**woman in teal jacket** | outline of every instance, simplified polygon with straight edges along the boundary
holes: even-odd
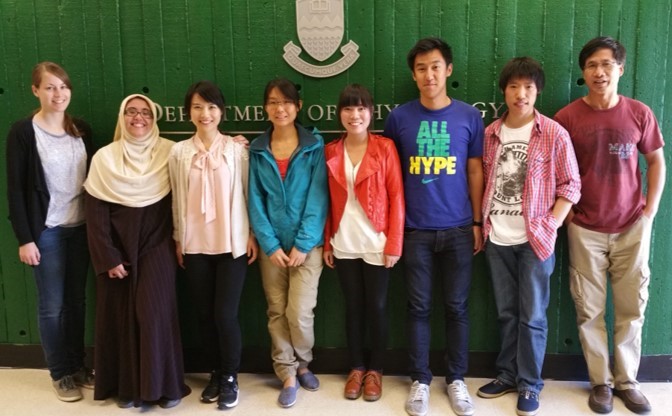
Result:
[[[276,375],[284,384],[278,400],[281,407],[290,407],[295,404],[299,385],[310,391],[319,389],[319,381],[309,369],[314,341],[313,323],[319,279],[322,269],[322,252],[323,232],[328,208],[328,191],[323,139],[315,130],[310,131],[295,122],[302,104],[296,86],[287,79],[279,78],[268,82],[264,95],[264,106],[272,125],[265,133],[255,139],[250,145],[249,218],[261,248],[260,265],[263,285],[268,304],[269,331],[272,341],[272,356]]]

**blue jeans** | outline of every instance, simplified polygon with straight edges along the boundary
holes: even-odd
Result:
[[[497,378],[504,383],[517,386],[519,391],[529,390],[539,393],[544,385],[541,374],[546,348],[548,329],[546,311],[549,303],[550,285],[549,280],[554,268],[555,260],[554,254],[544,261],[540,260],[533,251],[529,243],[511,246],[501,246],[488,241],[486,248],[486,255],[492,279],[500,329],[501,349],[496,362],[498,373]]]
[[[442,283],[442,291],[445,314],[445,353],[446,381],[462,380],[467,370],[469,329],[468,312],[468,299],[471,282],[474,239],[472,225],[441,230],[406,230],[404,236],[404,266],[408,299],[408,321],[410,375],[412,380],[425,384],[431,384],[432,375],[429,365],[429,356],[431,339],[430,318],[432,306],[432,293],[434,269],[438,266],[438,276]]]
[[[86,225],[74,227],[55,227],[45,229],[40,236],[37,245],[41,255],[40,264],[34,267],[38,298],[38,326],[47,365],[52,379],[57,380],[78,370],[84,365],[85,292],[89,263],[89,253],[87,244]]]

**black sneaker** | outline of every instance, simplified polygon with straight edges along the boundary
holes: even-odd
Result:
[[[221,410],[234,407],[238,404],[238,396],[239,390],[236,377],[232,376],[222,375],[219,385],[220,387],[218,401],[218,408]]]
[[[537,414],[539,410],[539,397],[538,393],[528,390],[524,390],[519,392],[516,413],[520,416],[533,416]]]
[[[478,389],[477,394],[479,397],[486,398],[496,398],[508,393],[517,391],[516,386],[511,385],[504,382],[498,379],[494,379],[494,380]]]
[[[220,375],[219,371],[212,371],[210,377],[209,383],[208,384],[203,391],[201,397],[201,401],[207,403],[211,403],[217,400],[219,394],[220,386]]]

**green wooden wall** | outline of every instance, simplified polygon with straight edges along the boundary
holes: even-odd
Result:
[[[297,44],[295,2],[288,0],[0,0],[0,137],[4,138],[12,121],[28,115],[38,104],[30,91],[30,72],[35,63],[49,59],[63,64],[74,84],[70,112],[91,122],[97,147],[110,142],[121,98],[129,94],[143,92],[165,107],[160,126],[167,136],[179,140],[188,137],[189,122],[180,122],[180,105],[188,84],[203,78],[217,81],[232,107],[222,128],[229,132],[243,132],[249,139],[267,126],[259,109],[265,83],[272,77],[283,75],[301,84],[305,105],[302,120],[334,135],[339,126],[329,113],[345,83],[358,82],[369,86],[381,108],[374,127],[381,130],[388,108],[418,96],[405,60],[406,53],[420,36],[438,35],[446,39],[454,48],[454,72],[449,81],[449,95],[477,105],[487,123],[503,111],[502,98],[495,85],[499,70],[512,56],[529,55],[543,62],[548,85],[536,104],[544,114],[553,115],[559,108],[585,93],[576,59],[581,46],[593,36],[610,35],[620,39],[629,51],[626,69],[620,85],[622,93],[640,99],[652,107],[667,138],[672,137],[672,82],[668,82],[672,45],[670,29],[672,10],[669,0],[408,0],[345,1],[345,31],[342,44],[352,40],[358,44],[360,57],[348,71],[330,78],[318,79],[299,74],[282,59],[283,47],[289,40]],[[7,219],[4,143],[0,152],[0,344],[38,344],[35,289],[31,270],[18,262],[17,245]],[[670,193],[666,191],[653,231],[651,298],[644,331],[643,354],[672,354],[672,278],[672,262]],[[557,248],[558,259],[548,314],[550,323],[548,353],[580,353],[572,303],[567,284],[567,256],[564,234]],[[496,317],[492,292],[483,256],[477,256],[470,307],[472,322],[471,351],[496,351],[498,347]],[[316,317],[317,345],[323,347],[345,347],[342,298],[334,272],[323,273]],[[270,343],[266,330],[265,304],[256,264],[248,277],[241,312],[245,345],[265,347]],[[405,299],[399,266],[395,271],[390,293],[391,347],[404,347]],[[183,284],[178,282],[185,345],[195,344],[193,320]],[[442,346],[442,308],[437,302],[434,323],[434,347]],[[92,343],[94,285],[91,276],[87,342]],[[672,150],[665,148],[665,158],[670,166]],[[337,60],[339,52],[325,62]]]

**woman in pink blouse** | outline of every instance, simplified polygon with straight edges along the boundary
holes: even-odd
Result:
[[[179,265],[185,269],[189,288],[198,319],[204,358],[211,366],[211,379],[201,396],[203,402],[210,403],[217,400],[219,409],[233,408],[238,402],[237,376],[241,353],[241,334],[238,318],[239,304],[248,265],[256,259],[258,247],[249,229],[246,201],[248,169],[248,152],[244,143],[236,143],[232,137],[220,133],[219,127],[224,109],[224,98],[219,88],[210,81],[201,81],[192,85],[186,94],[184,106],[197,130],[194,136],[174,146],[169,157],[169,167],[173,201],[174,237]]]

